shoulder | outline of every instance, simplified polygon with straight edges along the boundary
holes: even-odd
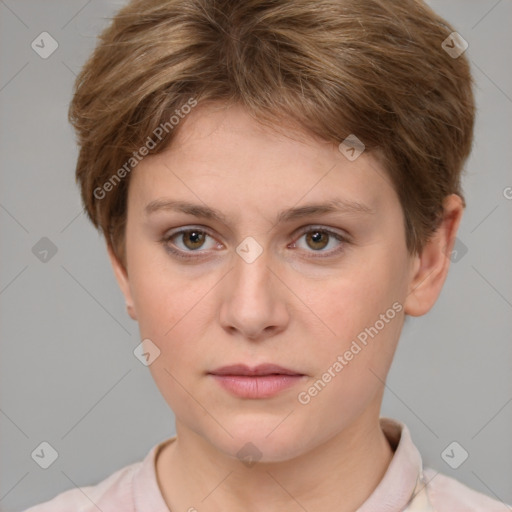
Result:
[[[97,512],[99,508],[103,512],[112,512],[120,510],[128,511],[132,510],[132,488],[131,486],[132,478],[137,469],[141,466],[142,462],[137,462],[119,469],[102,481],[95,485],[88,486],[70,489],[59,494],[52,499],[43,503],[28,508],[23,512],[68,512],[72,509],[75,512]]]
[[[438,472],[431,468],[425,468],[424,473],[425,479],[428,483],[429,497],[436,512],[506,512],[512,510],[510,506],[468,487],[454,478],[448,476]]]

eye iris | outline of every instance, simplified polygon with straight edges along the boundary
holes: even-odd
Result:
[[[328,234],[324,232],[320,231],[312,231],[306,234],[306,239],[308,244],[311,248],[320,249],[324,248],[327,244]],[[308,243],[311,239],[316,246],[312,246]],[[324,243],[322,243],[322,236],[324,239]],[[315,244],[320,244],[320,248],[319,246]]]
[[[187,248],[192,249],[196,249],[204,243],[205,233],[198,231],[194,230],[190,230],[185,232],[182,234],[184,243]],[[192,242],[192,247],[187,243],[190,241]]]

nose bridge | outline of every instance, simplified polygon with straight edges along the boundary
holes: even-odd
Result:
[[[237,246],[233,261],[234,266],[226,285],[224,299],[221,311],[221,322],[224,328],[238,331],[247,338],[259,338],[265,332],[280,330],[287,321],[286,306],[282,301],[283,297],[276,285],[276,280],[271,269],[272,259],[270,250],[266,249],[251,237],[247,237]]]
[[[271,300],[271,295],[268,289],[272,287],[271,278],[271,272],[269,268],[271,261],[270,249],[263,247],[254,237],[247,237],[236,247],[236,255],[234,259],[234,286],[233,293],[241,294],[240,299],[248,298],[257,300],[266,299]]]

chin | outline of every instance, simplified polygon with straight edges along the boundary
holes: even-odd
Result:
[[[225,424],[227,430],[232,434],[232,438],[224,432],[220,433],[213,438],[209,435],[210,442],[225,454],[243,461],[272,462],[281,462],[292,459],[302,454],[304,449],[304,436],[297,427],[296,423],[291,421],[287,429],[285,423],[290,420],[286,419],[280,424],[286,414],[279,419],[273,417],[266,419],[246,418],[233,424]]]

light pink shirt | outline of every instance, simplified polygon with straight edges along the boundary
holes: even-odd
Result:
[[[469,488],[456,480],[429,468],[423,468],[420,453],[412,441],[408,427],[402,423],[389,418],[381,417],[380,424],[394,451],[394,455],[382,480],[357,512],[510,512],[512,507]],[[158,484],[155,469],[156,456],[162,447],[176,439],[176,435],[153,447],[142,461],[121,468],[96,485],[71,489],[60,494],[51,500],[29,508],[24,512],[117,512],[169,512]]]

